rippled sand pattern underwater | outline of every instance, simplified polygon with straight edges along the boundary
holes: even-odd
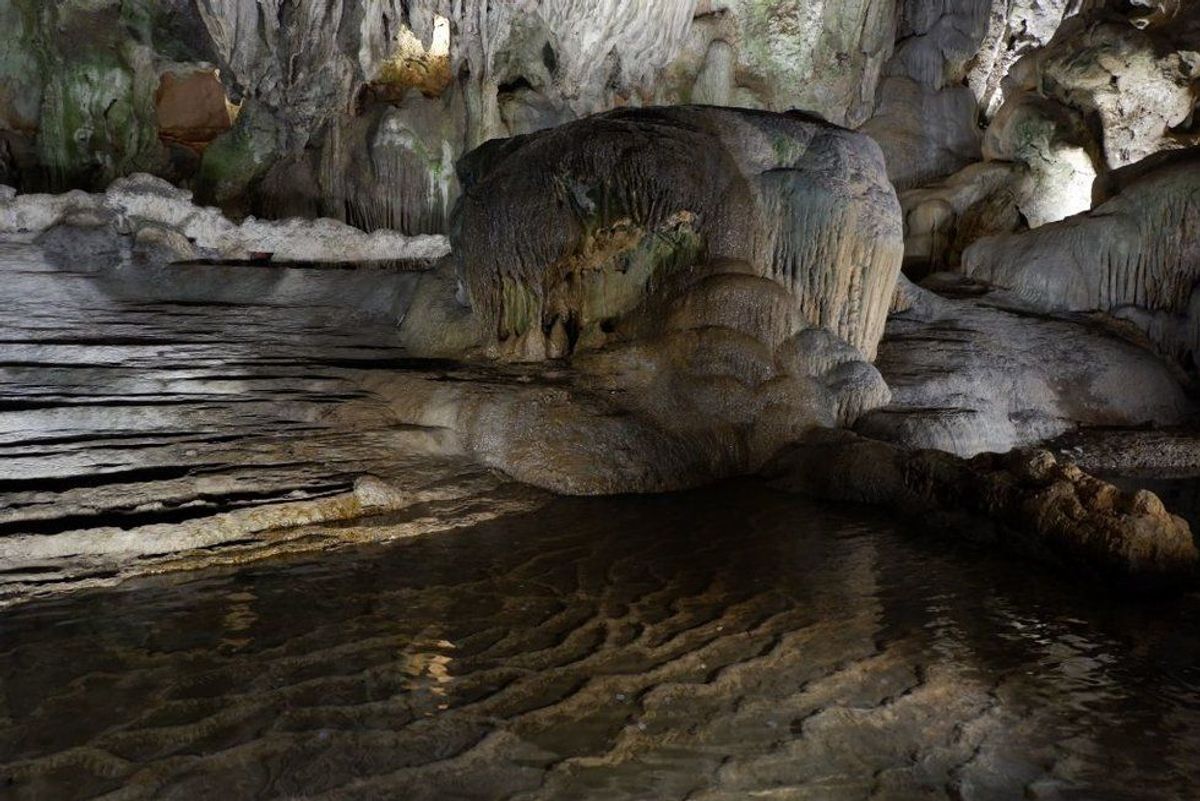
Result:
[[[560,499],[539,512],[415,541],[229,570],[150,579],[0,611],[0,798],[11,799],[693,799],[1192,799],[1200,795],[1200,599],[1131,604],[1027,566],[932,540],[862,510],[836,512],[747,484],[738,483],[668,498]]]

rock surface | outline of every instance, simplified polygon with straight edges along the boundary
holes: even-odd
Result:
[[[779,340],[795,332],[798,321],[827,330],[872,357],[895,285],[902,249],[898,204],[885,176],[878,150],[868,138],[805,117],[702,107],[683,107],[613,112],[526,137],[493,142],[470,155],[459,168],[466,192],[456,211],[452,245],[470,303],[503,345],[566,325],[572,344],[598,337],[605,322],[616,324],[676,271],[701,259],[745,261],[750,274],[764,279],[763,288],[791,294],[792,313],[766,325]]]
[[[276,3],[268,14],[254,0],[135,0],[123,2],[13,0],[2,13],[12,33],[0,47],[0,179],[30,191],[100,188],[131,172],[147,172],[193,184],[201,199],[237,214],[331,216],[366,228],[394,227],[410,234],[443,232],[456,192],[451,165],[459,156],[490,138],[520,134],[619,106],[707,102],[776,110],[805,107],[839,123],[858,125],[872,114],[880,69],[893,47],[896,9],[890,0],[859,0],[838,4],[766,4],[753,0],[598,0],[537,0],[523,4],[427,0],[349,0],[331,5],[321,0]],[[217,75],[224,95],[214,98],[211,81],[180,81],[180,75]],[[236,118],[230,131],[218,124],[223,106]],[[201,112],[198,120],[181,119],[180,109]]]
[[[1049,43],[1065,19],[1078,12],[1078,4],[1065,0],[966,0],[950,3],[939,0],[904,0],[900,6],[896,51],[884,68],[875,114],[862,129],[877,139],[884,151],[890,176],[899,189],[908,189],[949,175],[981,158],[980,124],[993,118],[1003,99],[1002,81],[1020,57]]]
[[[784,455],[766,469],[776,487],[822,498],[888,506],[936,526],[949,526],[972,538],[989,539],[1005,550],[1054,563],[1074,573],[1089,572],[1139,588],[1158,589],[1193,580],[1200,557],[1187,521],[1167,513],[1158,497],[1148,491],[1125,493],[1068,463],[1060,464],[1045,450],[1018,450],[1003,456],[987,453],[967,461],[944,452],[907,450],[843,432],[825,432]]]
[[[680,107],[609,113],[529,136],[489,143],[463,160],[459,172],[465,191],[454,215],[454,258],[486,352],[512,363],[567,359],[561,367],[525,369],[531,387],[490,387],[423,390],[402,377],[387,393],[423,426],[431,416],[452,420],[467,452],[531,484],[571,493],[664,491],[751,471],[810,426],[846,425],[888,400],[888,389],[868,361],[880,336],[901,262],[899,210],[876,147],[866,138],[806,117],[703,107]]]
[[[1091,212],[1033,231],[982,239],[965,251],[962,264],[967,274],[1013,291],[1021,300],[1041,310],[1101,311],[1133,323],[1164,351],[1192,370],[1196,370],[1196,354],[1200,352],[1200,293],[1196,292],[1200,276],[1200,207],[1195,199],[1200,182],[1200,161],[1191,158],[1170,161],[1133,182],[1118,195]]]
[[[251,218],[235,224],[214,208],[194,205],[191,193],[148,175],[137,175],[115,181],[104,194],[20,195],[0,196],[0,235],[41,234],[45,243],[65,260],[89,260],[98,254],[89,248],[88,240],[107,239],[116,247],[124,235],[136,250],[152,244],[163,244],[167,251],[152,259],[160,263],[201,258],[232,259],[272,257],[280,261],[350,262],[392,260],[432,261],[449,253],[445,237],[430,235],[411,237],[383,229],[369,234],[333,219],[262,221]]]
[[[275,554],[440,530],[536,505],[541,497],[442,447],[443,431],[398,425],[385,400],[365,389],[374,372],[423,368],[401,348],[394,323],[418,281],[413,273],[386,267],[354,270],[274,266],[53,264],[38,245],[0,239],[0,337],[5,342],[0,381],[0,604],[38,594],[165,570],[240,562]],[[406,517],[400,529],[377,530],[369,518],[388,512]]]
[[[977,297],[945,298],[911,285],[904,290],[909,307],[890,318],[877,365],[893,394],[890,404],[860,420],[859,432],[911,448],[937,449],[962,456],[1004,451],[1040,443],[1083,425],[1102,426],[1178,425],[1196,411],[1183,389],[1181,377],[1151,351],[1146,342],[1084,316],[1055,316],[1038,313],[999,292]]]
[[[949,271],[959,268],[963,250],[984,236],[1015,231],[1024,227],[1019,206],[1020,200],[1029,196],[1033,182],[1023,165],[1001,162],[980,162],[971,165],[939,182],[899,193],[905,217],[905,276],[918,281],[930,272]]]
[[[1135,18],[1135,23],[1100,21],[1085,25],[1082,19],[1065,28],[1044,51],[1031,55],[1029,67],[1017,70],[1015,75],[1061,103],[1099,120],[1104,156],[1109,168],[1118,168],[1140,160],[1157,151],[1174,148],[1183,144],[1172,131],[1190,117],[1195,106],[1194,86],[1200,66],[1195,37],[1186,37],[1186,43],[1173,41],[1172,30],[1182,31],[1200,12],[1194,3],[1177,3],[1179,13],[1160,20],[1159,25],[1144,25],[1145,17]]]

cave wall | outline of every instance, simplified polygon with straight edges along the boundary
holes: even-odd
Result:
[[[1035,227],[1090,209],[1106,195],[1113,173],[1161,152],[1196,145],[1195,109],[1200,7],[1194,0],[651,0],[633,3],[616,0],[138,0],[3,0],[0,22],[11,34],[0,43],[0,182],[28,191],[100,190],[117,177],[140,171],[166,178],[238,217],[330,216],[369,230],[392,227],[407,233],[443,233],[460,189],[453,165],[461,155],[490,139],[528,133],[616,107],[698,103],[773,110],[802,109],[873,136],[882,147],[892,182],[901,190],[923,189],[949,179],[955,188],[974,181],[980,162],[1009,165],[1009,180],[980,188],[966,207],[960,190],[908,199],[910,236],[930,263],[956,265],[960,252],[979,236]]]
[[[333,216],[365,228],[394,227],[409,233],[442,232],[459,189],[452,166],[457,157],[488,139],[526,133],[610,108],[697,102],[776,110],[805,108],[841,125],[858,126],[873,113],[876,83],[894,42],[896,10],[893,0],[822,2],[743,0],[537,0],[507,3],[387,0],[87,0],[5,0],[0,18],[15,34],[0,45],[0,180],[24,190],[98,189],[131,172],[149,172],[195,189],[199,198],[235,214]],[[161,120],[163,98],[179,106],[180,76],[216,75],[227,94],[229,129],[201,125],[209,140],[179,137],[175,119]]]

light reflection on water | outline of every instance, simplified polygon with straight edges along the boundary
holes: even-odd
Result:
[[[1022,564],[925,539],[869,512],[828,510],[744,483],[674,497],[557,501],[536,514],[432,538],[229,571],[155,579],[0,612],[0,797],[19,799],[126,798],[582,799],[733,798],[1163,799],[1195,797],[1200,790],[1200,600],[1195,596],[1152,604],[1124,602]]]

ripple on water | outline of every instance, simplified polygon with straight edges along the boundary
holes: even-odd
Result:
[[[1036,569],[920,536],[872,513],[815,506],[743,482],[701,492],[654,498],[561,499],[542,510],[427,539],[223,571],[152,579],[15,607],[0,614],[0,795],[17,799],[140,798],[632,799],[862,799],[1160,799],[1193,797],[1200,786],[1200,652],[1195,597],[1152,605],[1122,604]]]

